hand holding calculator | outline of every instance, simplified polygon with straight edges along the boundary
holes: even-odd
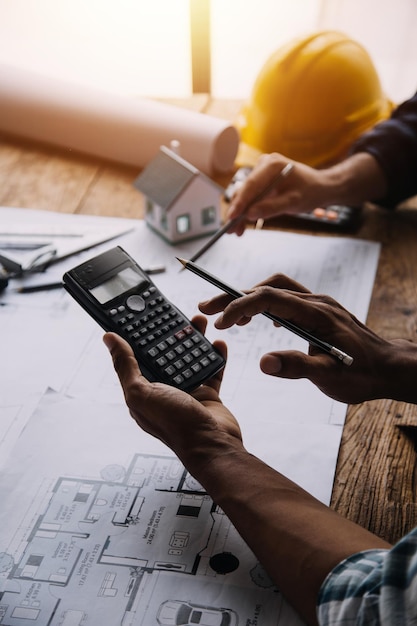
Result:
[[[64,286],[68,292],[105,330],[117,333],[131,345],[143,374],[148,380],[162,382],[186,391],[191,391],[216,374],[225,364],[224,359],[201,332],[196,329],[185,315],[166,298],[142,269],[119,245],[99,255],[65,273],[63,277]]]

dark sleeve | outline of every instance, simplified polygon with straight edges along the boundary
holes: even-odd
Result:
[[[412,98],[399,105],[393,112],[389,119],[376,125],[372,130],[366,133],[357,140],[353,146],[352,153],[367,152],[377,160],[385,175],[388,187],[388,194],[383,198],[373,198],[380,204],[387,207],[394,207],[402,201],[417,194],[417,92]]]

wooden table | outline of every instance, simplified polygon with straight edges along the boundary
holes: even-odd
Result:
[[[349,407],[340,450],[331,504],[337,511],[389,541],[394,541],[417,524],[417,406],[389,400],[379,400]],[[138,218],[143,216],[143,202],[137,191],[132,188],[132,183],[138,172],[135,168],[107,162],[55,148],[43,146],[0,135],[0,205],[26,207],[67,213]],[[417,210],[409,206],[392,212],[366,207],[364,222],[355,237],[381,242],[382,250],[368,317],[368,325],[376,332],[387,338],[401,337],[416,340],[417,322]],[[232,101],[215,101],[204,95],[198,95],[189,100],[174,103],[231,120],[239,110],[239,103]],[[230,175],[219,177],[218,182],[224,186],[230,179]]]

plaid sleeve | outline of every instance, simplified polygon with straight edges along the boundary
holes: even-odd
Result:
[[[343,561],[332,570],[323,583],[318,597],[317,615],[320,626],[370,626],[417,625],[417,528],[404,537],[391,550],[370,550],[355,554]]]

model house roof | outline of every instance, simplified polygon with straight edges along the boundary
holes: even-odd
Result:
[[[212,186],[217,187],[217,185],[188,162],[183,159],[174,152],[162,145],[160,150],[156,156],[146,167],[136,179],[133,185],[142,193],[165,210],[167,210],[181,194],[194,178],[198,176],[207,180]]]

